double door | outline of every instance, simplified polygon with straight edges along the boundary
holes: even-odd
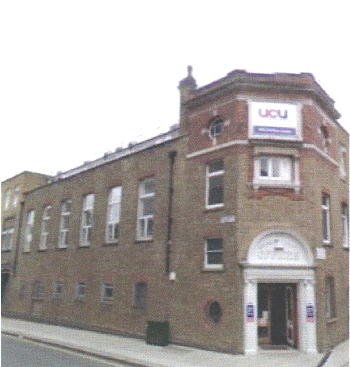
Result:
[[[258,339],[259,343],[262,347],[273,346],[281,346],[285,345],[297,348],[298,335],[297,332],[297,307],[296,284],[274,283],[262,283],[258,285]]]

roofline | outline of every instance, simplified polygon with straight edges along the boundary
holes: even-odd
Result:
[[[138,152],[140,152],[154,147],[174,140],[180,137],[180,130],[178,126],[177,126],[167,132],[138,143],[130,143],[128,147],[119,149],[117,148],[114,152],[110,153],[105,153],[103,156],[92,161],[89,161],[80,166],[76,167],[64,172],[59,172],[57,175],[53,176],[49,183],[53,183],[76,175],[90,170],[92,169],[117,160]]]
[[[308,94],[312,94],[314,99],[318,101],[332,118],[336,120],[341,117],[340,113],[334,108],[334,101],[319,84],[311,73],[301,73],[297,74],[287,73],[274,73],[270,74],[256,73],[250,73],[243,70],[234,70],[222,78],[203,86],[192,90],[182,102],[185,105],[191,105],[199,103],[203,99],[213,98],[219,94],[223,94],[228,90],[258,90],[265,89],[274,90],[293,91]]]
[[[6,182],[14,179],[21,175],[28,174],[30,174],[40,176],[49,180],[49,179],[53,177],[53,176],[40,173],[36,172],[30,171],[25,170],[9,178],[8,178],[1,182],[1,184],[6,183]]]

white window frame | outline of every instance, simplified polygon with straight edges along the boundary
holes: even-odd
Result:
[[[13,247],[14,228],[15,227],[5,227],[2,231],[1,243],[2,247],[2,251],[11,251]]]
[[[26,223],[26,224],[24,236],[24,242],[23,251],[25,252],[29,252],[31,249],[31,245],[33,237],[33,231],[35,216],[35,212],[34,210],[30,210],[27,212]]]
[[[154,208],[155,188],[155,182],[154,177],[148,177],[140,182],[139,187],[138,217],[137,230],[137,240],[151,240],[153,237]],[[151,203],[152,208],[151,213],[145,214],[145,202]],[[153,191],[149,192],[145,192],[145,186],[150,183],[153,185]]]
[[[93,215],[94,203],[95,195],[92,193],[84,196],[83,203],[82,218],[81,222],[80,245],[82,247],[86,247],[90,246],[91,242],[92,231],[93,225]]]
[[[209,208],[215,208],[224,206],[224,174],[225,172],[224,167],[224,163],[222,159],[212,162],[206,165],[206,207]],[[222,177],[222,201],[220,202],[216,202],[212,204],[210,202],[210,197],[212,186],[212,180],[221,177]],[[222,164],[222,168],[212,172],[210,172],[210,167],[215,164],[221,162]]]
[[[20,189],[17,185],[17,187],[15,187],[13,200],[13,207],[16,207],[18,205],[20,193]]]
[[[4,199],[4,209],[7,210],[9,208],[11,200],[11,192],[12,191],[8,190],[5,192]]]
[[[347,163],[346,165],[347,159],[347,151],[345,145],[341,144],[340,148],[339,149],[339,170],[341,179],[345,180],[347,175]]]
[[[322,213],[322,236],[323,244],[326,245],[330,245],[331,241],[331,233],[330,212],[330,196],[327,194],[322,194],[322,201],[321,205]]]
[[[204,268],[206,269],[219,270],[223,269],[223,239],[221,238],[215,237],[217,238],[212,238],[206,239],[205,244],[205,259]],[[222,259],[221,263],[211,263],[210,258],[211,253],[212,254],[221,254]],[[214,241],[216,240],[220,240],[221,244],[221,248],[219,249],[209,249],[210,241]]]
[[[342,203],[341,208],[341,213],[342,233],[342,246],[345,248],[349,248],[349,208],[347,204],[346,203]]]
[[[58,248],[67,248],[68,246],[69,224],[70,220],[71,210],[72,200],[69,199],[62,202],[61,209],[60,229],[59,234],[58,244]]]
[[[295,181],[296,173],[295,160],[293,156],[278,155],[270,154],[272,155],[267,154],[265,155],[260,155],[255,158],[254,167],[254,186],[257,188],[261,186],[269,186],[273,187],[277,186],[280,187],[295,188],[296,184],[296,179]],[[266,162],[266,175],[262,175],[263,166],[262,166],[263,162]],[[274,172],[277,168],[278,173]]]
[[[118,242],[119,238],[119,229],[121,209],[122,186],[115,186],[109,191],[108,200],[107,214],[106,227],[106,233],[105,237],[106,243],[114,243]]]
[[[41,230],[40,240],[39,245],[39,249],[41,250],[45,250],[47,249],[47,245],[49,233],[49,228],[51,216],[50,210],[51,212],[51,205],[48,205],[44,207],[42,219]]]
[[[110,302],[114,301],[114,288],[113,284],[109,283],[103,283],[101,286],[101,301],[104,302]],[[112,291],[112,295],[111,296],[106,293],[111,290]]]

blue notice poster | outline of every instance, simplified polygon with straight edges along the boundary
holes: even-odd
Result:
[[[308,304],[306,307],[306,314],[307,322],[313,322],[314,320],[314,308],[312,304]]]
[[[250,322],[254,321],[254,305],[252,304],[247,304],[246,309],[246,317],[248,322]]]

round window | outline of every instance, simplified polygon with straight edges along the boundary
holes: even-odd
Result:
[[[222,314],[222,312],[220,304],[216,301],[213,301],[209,303],[208,308],[208,318],[212,321],[216,323],[220,321]]]
[[[209,130],[209,134],[211,138],[214,138],[220,135],[223,131],[224,122],[221,117],[215,117],[210,124]]]

